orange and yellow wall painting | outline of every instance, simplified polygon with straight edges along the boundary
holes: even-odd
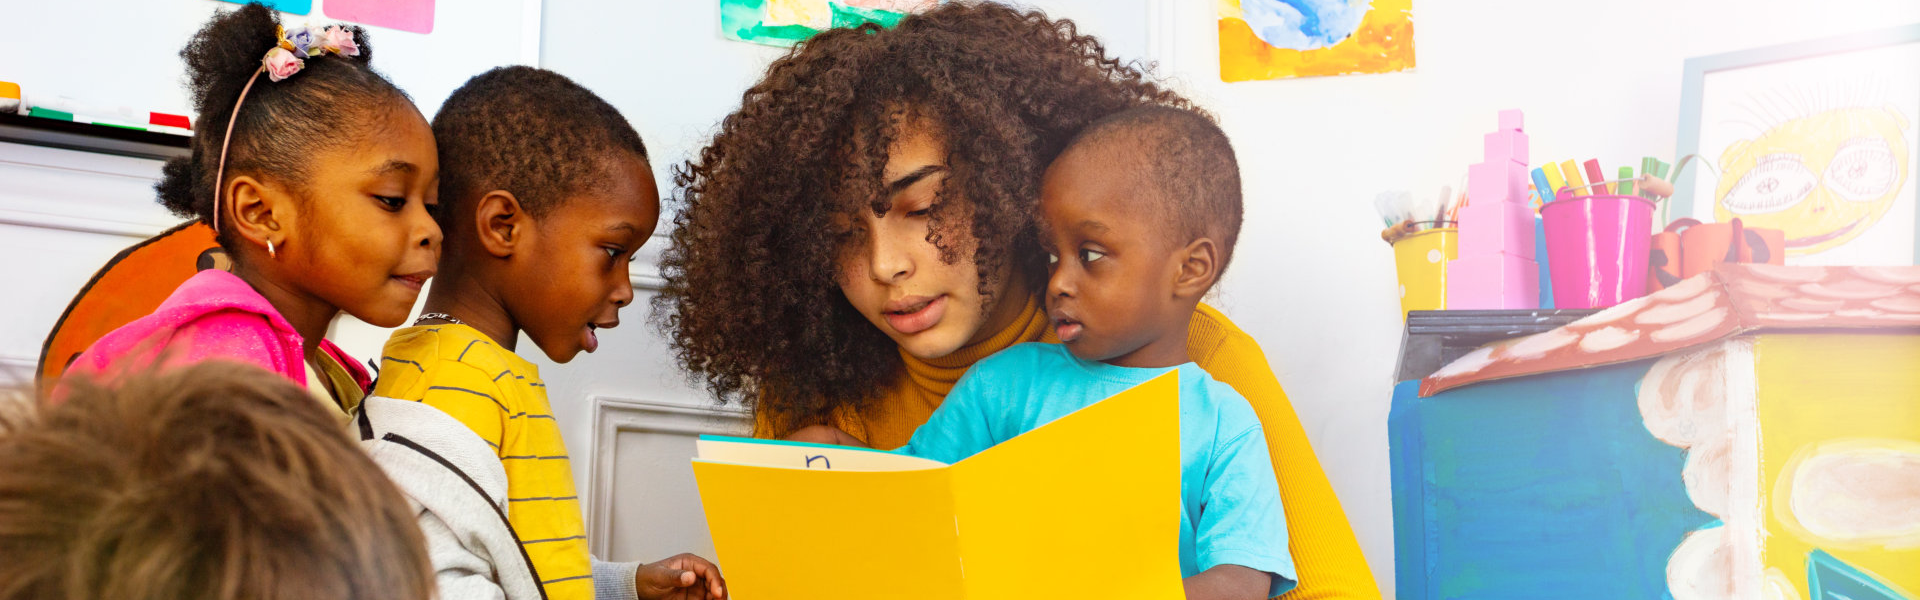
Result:
[[[1222,80],[1227,82],[1352,74],[1390,73],[1407,70],[1415,66],[1411,0],[1216,0]]]

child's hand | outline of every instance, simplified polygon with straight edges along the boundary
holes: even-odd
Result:
[[[640,566],[635,575],[635,583],[639,598],[645,600],[728,599],[725,581],[716,565],[696,555],[683,553],[657,562]]]
[[[801,429],[786,437],[786,441],[793,441],[858,447],[865,448],[869,447],[867,444],[837,428],[825,425],[813,425]]]

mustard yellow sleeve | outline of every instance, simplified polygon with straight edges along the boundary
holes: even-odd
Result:
[[[474,368],[461,364],[450,364],[443,368],[435,369],[430,379],[424,382],[424,390],[420,400],[441,410],[464,424],[486,441],[497,454],[505,443],[505,425],[509,416],[505,403],[507,398],[494,382]]]
[[[1379,599],[1381,594],[1342,507],[1322,469],[1295,412],[1256,341],[1236,329],[1223,338],[1215,352],[1194,354],[1210,358],[1201,365],[1211,376],[1237,390],[1249,401],[1262,425],[1278,483],[1290,540],[1289,547],[1298,573],[1298,586],[1281,596],[1284,600]]]

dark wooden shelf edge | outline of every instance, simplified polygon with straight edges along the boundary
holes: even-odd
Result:
[[[1594,309],[1524,309],[1519,310],[1413,311],[1408,316],[1404,331],[1400,359],[1395,371],[1396,381],[1420,379],[1476,348],[1487,343],[1549,331],[1598,312]]]
[[[178,135],[10,114],[0,112],[0,141],[157,160],[188,156],[190,138]]]

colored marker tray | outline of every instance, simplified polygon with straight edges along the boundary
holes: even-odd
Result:
[[[0,141],[66,149],[162,160],[189,155],[190,136],[55,119],[0,113]]]

